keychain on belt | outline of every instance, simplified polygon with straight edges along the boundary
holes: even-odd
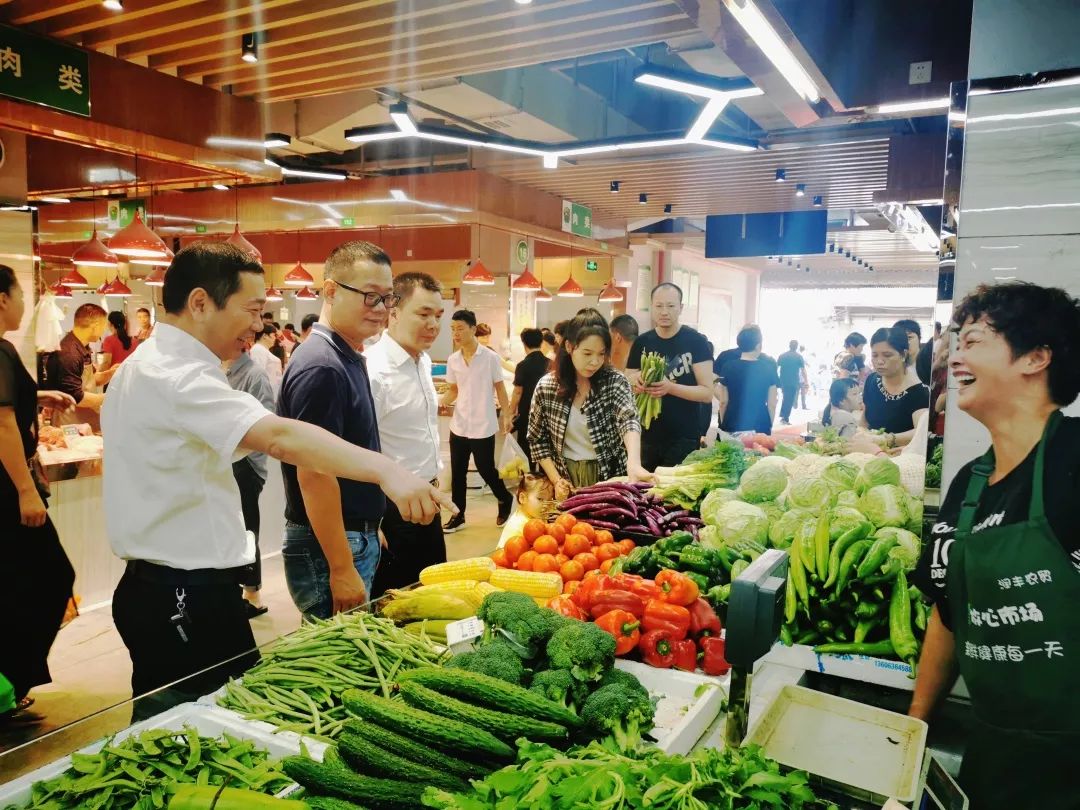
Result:
[[[176,607],[176,614],[170,617],[170,620],[176,629],[178,634],[183,642],[187,643],[190,640],[184,627],[189,627],[191,623],[190,617],[185,613],[185,603],[186,593],[183,588],[176,588],[175,595],[177,600]]]

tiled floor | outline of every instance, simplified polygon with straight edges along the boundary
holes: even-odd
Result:
[[[33,690],[31,695],[37,699],[32,711],[41,716],[40,722],[0,728],[0,752],[129,699],[131,668],[127,652],[113,624],[110,609],[106,607],[84,613],[61,631],[49,657],[53,683]],[[264,560],[262,597],[270,612],[251,621],[257,642],[261,645],[295,629],[301,621],[286,588],[280,554]],[[491,553],[497,543],[499,531],[495,524],[496,502],[492,496],[471,492],[468,501],[466,528],[446,537],[447,554],[450,560]],[[88,740],[122,727],[114,714],[101,717],[101,732]]]

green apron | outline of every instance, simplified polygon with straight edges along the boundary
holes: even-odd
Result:
[[[971,810],[1037,808],[1060,810],[1080,807],[1080,787],[1071,771],[1080,753],[1080,578],[1046,519],[1043,498],[1045,449],[1063,417],[1058,410],[1049,419],[1037,450],[1028,521],[971,532],[978,504],[995,466],[992,448],[975,466],[962,507],[948,565],[948,597],[952,612],[959,669],[971,694],[976,725],[963,758],[959,781],[971,799]]]

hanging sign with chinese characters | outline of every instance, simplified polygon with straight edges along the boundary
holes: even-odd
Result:
[[[592,234],[591,209],[587,207],[568,200],[563,200],[562,207],[562,231],[572,233],[579,236],[591,238]]]
[[[0,94],[33,103],[84,116],[90,117],[90,95],[88,55],[85,51],[9,26],[0,26]]]

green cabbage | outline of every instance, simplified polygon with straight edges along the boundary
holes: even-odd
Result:
[[[795,508],[788,511],[770,523],[769,534],[769,541],[772,548],[785,549],[789,547],[798,528],[806,521],[817,522],[812,512],[799,508]]]
[[[906,527],[909,531],[921,537],[923,530],[923,502],[921,498],[913,497],[909,495],[907,502],[907,506],[909,515],[909,521]]]
[[[806,478],[793,482],[789,489],[787,497],[789,507],[797,507],[806,509],[817,510],[829,506],[833,496],[832,492],[829,486],[823,479],[816,478]]]
[[[922,545],[919,536],[902,528],[890,527],[883,527],[875,533],[874,538],[895,537],[898,542],[889,552],[886,563],[882,568],[882,573],[895,574],[902,570],[909,571],[915,568],[921,555]]]
[[[855,489],[861,495],[865,494],[871,488],[882,485],[899,485],[901,480],[899,467],[890,459],[877,457],[871,460],[864,465],[855,482]]]
[[[705,523],[710,524],[714,522],[713,517],[718,509],[724,504],[737,498],[736,491],[723,488],[716,488],[709,492],[701,502],[700,511],[700,515]]]
[[[712,517],[709,525],[715,527],[716,531],[707,533],[699,532],[699,544],[709,547],[720,545],[737,546],[748,543],[762,548],[767,544],[769,523],[767,515],[760,507],[739,501],[730,501],[721,506]]]
[[[762,503],[755,504],[765,512],[771,526],[775,522],[779,520],[787,511],[785,505],[781,500],[777,499]]]
[[[909,496],[900,486],[890,484],[871,487],[859,500],[859,509],[870,521],[874,526],[879,528],[888,526],[901,528],[907,525],[910,518],[908,507]]]
[[[834,494],[853,489],[861,469],[855,464],[843,458],[833,462],[826,467],[821,477],[829,486]]]
[[[739,497],[750,503],[759,503],[773,500],[783,492],[788,484],[788,478],[785,470],[780,465],[759,463],[752,466],[743,473],[738,490]]]
[[[851,489],[837,494],[835,505],[837,508],[844,507],[857,508],[859,495]]]
[[[835,541],[849,530],[865,525],[869,526],[869,522],[865,516],[855,508],[838,506],[830,513],[830,541]]]

